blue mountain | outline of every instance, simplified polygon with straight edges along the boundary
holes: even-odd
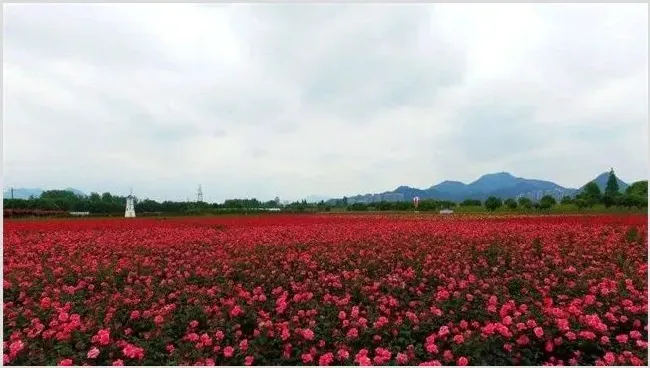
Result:
[[[606,188],[609,176],[609,172],[605,172],[595,177],[592,181],[596,183],[603,194]],[[616,177],[619,188],[619,192],[623,193],[629,186],[630,185],[626,183],[621,180],[617,177]],[[584,186],[580,188],[580,192],[584,187]]]
[[[535,198],[548,194],[558,198],[574,195],[578,190],[571,188],[566,188],[550,181],[516,177],[508,172],[500,172],[483,175],[469,184],[447,180],[426,189],[420,189],[407,186],[401,186],[390,192],[385,192],[381,194],[399,193],[403,195],[405,201],[410,201],[416,196],[422,199],[431,199],[457,201],[468,199],[484,200],[491,196],[495,196],[503,199],[524,196]],[[350,197],[356,201],[369,202],[377,201],[377,195],[367,194],[363,196]]]

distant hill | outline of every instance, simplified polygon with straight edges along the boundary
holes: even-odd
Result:
[[[606,188],[609,176],[609,172],[605,172],[595,177],[592,181],[596,183],[603,194]],[[619,188],[619,192],[623,193],[629,186],[630,185],[626,183],[621,180],[617,177],[616,177]],[[584,184],[579,190],[581,192],[588,183]]]
[[[348,202],[358,202],[371,203],[390,198],[394,200],[394,194],[398,194],[406,201],[410,201],[416,196],[422,199],[448,200],[457,202],[467,199],[473,199],[484,200],[491,196],[495,196],[503,199],[510,198],[528,197],[533,200],[538,200],[545,195],[550,195],[559,200],[564,196],[574,196],[578,189],[563,187],[555,183],[543,180],[520,178],[506,172],[498,172],[484,175],[469,184],[465,184],[459,181],[453,181],[447,180],[426,189],[420,189],[407,186],[401,186],[392,191],[379,194],[368,194],[349,197]]]
[[[45,190],[38,188],[13,188],[13,199],[28,199],[32,196],[38,198]],[[85,196],[86,194],[78,189],[72,188],[66,188],[62,190],[70,191],[80,196]],[[11,199],[11,188],[10,188],[3,190],[3,199]]]

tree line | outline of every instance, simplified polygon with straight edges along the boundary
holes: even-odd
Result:
[[[309,203],[303,200],[283,205],[274,201],[261,201],[257,199],[228,199],[221,203],[167,201],[159,202],[151,199],[135,200],[135,210],[139,215],[156,214],[199,214],[257,212],[279,207],[283,212],[327,212],[335,208],[351,211],[406,211],[415,209],[413,202],[385,202],[348,204],[345,198],[327,202]],[[61,214],[73,211],[102,215],[124,213],[127,197],[114,195],[108,192],[102,194],[92,193],[87,196],[78,195],[70,191],[60,190],[44,191],[40,196],[27,199],[4,199],[4,216]],[[595,182],[590,182],[574,197],[566,196],[560,200],[560,205],[572,205],[580,209],[601,205],[606,207],[647,208],[648,196],[647,181],[634,182],[623,193],[619,189],[617,180],[612,170],[609,176],[604,194]],[[445,200],[426,199],[419,202],[418,211],[438,211],[444,209],[467,208],[483,208],[488,211],[494,211],[500,208],[511,210],[521,209],[528,210],[549,210],[558,204],[554,197],[547,195],[536,202],[524,197],[518,199],[489,197],[484,201],[468,199],[459,203]]]

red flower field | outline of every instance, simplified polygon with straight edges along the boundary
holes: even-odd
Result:
[[[219,218],[4,221],[4,363],[11,365],[380,365],[646,365],[648,361],[647,215],[604,216],[454,217],[399,215],[335,215],[277,216]]]

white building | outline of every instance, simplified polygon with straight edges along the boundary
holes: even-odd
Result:
[[[136,217],[134,205],[135,199],[132,195],[129,195],[126,199],[125,218],[132,218]]]

